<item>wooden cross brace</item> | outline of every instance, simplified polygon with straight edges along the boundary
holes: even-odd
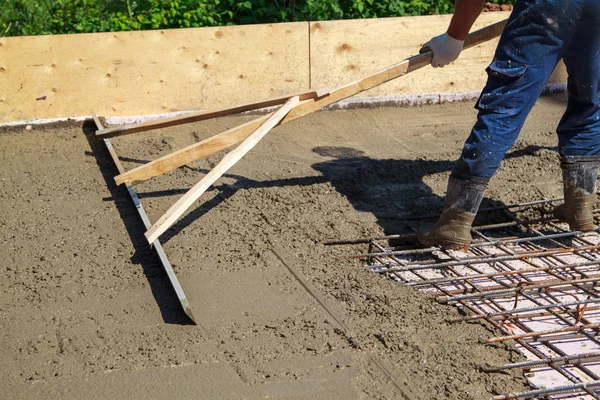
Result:
[[[294,96],[288,96],[213,110],[193,113],[180,116],[98,130],[95,135],[103,137],[113,137],[204,120],[272,106],[282,105],[277,111],[265,115],[140,166],[115,177],[117,184],[130,184],[137,181],[143,181],[173,170],[200,158],[205,157],[236,144],[241,143],[238,147],[230,152],[208,174],[177,201],[145,234],[149,243],[153,242],[179,219],[186,211],[211,185],[248,152],[273,128],[314,112],[339,101],[375,87],[430,64],[433,53],[429,51],[417,55],[353,82],[336,88],[305,92]],[[465,39],[464,50],[490,40],[500,35],[507,21],[507,19],[474,32]]]

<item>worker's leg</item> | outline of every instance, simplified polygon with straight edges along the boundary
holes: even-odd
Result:
[[[569,75],[568,82],[568,91],[569,97],[566,111],[558,126],[559,148],[563,177],[565,204],[556,210],[555,214],[569,223],[571,229],[584,231],[593,229],[592,209],[596,198],[596,186],[598,171],[600,164],[600,22],[600,4],[595,0],[591,0],[586,4],[572,41],[566,46],[564,61]]]
[[[571,229],[577,231],[588,231],[594,228],[592,212],[596,197],[598,170],[600,166],[600,155],[592,155],[588,156],[565,156],[561,158],[561,165],[563,178],[564,204],[557,207],[554,212],[555,216],[564,221],[569,223]]]
[[[428,232],[418,232],[418,239],[421,244],[428,246],[435,246],[440,245],[447,249],[466,249],[470,245],[472,238],[470,232],[472,224],[482,199],[488,180],[484,178],[476,178],[467,180],[457,179],[451,176],[448,183],[444,205],[444,211],[432,229]]]
[[[500,40],[494,59],[488,69],[488,80],[476,105],[479,111],[477,120],[466,142],[453,174],[456,178],[472,176],[490,178],[497,170],[505,154],[517,138],[528,114],[535,103],[557,63],[563,55],[563,48],[571,39],[579,10],[579,0],[516,1],[517,2]]]
[[[561,156],[587,156],[600,154],[600,3],[596,0],[588,0],[589,5],[585,8],[573,38],[565,49],[564,60],[568,74],[568,103],[566,111],[561,120],[557,130],[559,137],[559,151]]]
[[[445,210],[431,231],[418,236],[424,245],[439,245],[450,248],[456,247],[455,243],[470,243],[469,225],[466,229],[462,221],[473,220],[480,204],[487,182],[497,170],[506,152],[516,139],[528,114],[538,98],[555,66],[563,54],[563,47],[571,38],[581,0],[521,0],[516,3],[508,23],[501,37],[494,59],[487,70],[488,81],[476,105],[479,111],[477,121],[466,142],[460,157],[448,183],[448,194],[467,187],[471,189],[458,196],[472,201],[462,203],[460,209],[454,209],[445,202]],[[460,217],[447,218],[449,213]],[[470,193],[476,189],[479,193]]]

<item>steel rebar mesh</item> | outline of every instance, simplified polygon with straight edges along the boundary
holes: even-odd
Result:
[[[413,235],[395,235],[364,239],[327,241],[322,244],[369,244],[369,251],[361,256],[368,269],[404,285],[412,286],[445,303],[458,305],[470,314],[448,321],[452,323],[477,320],[485,320],[503,332],[502,336],[488,339],[488,343],[512,341],[527,357],[528,362],[497,366],[481,366],[484,371],[501,371],[516,368],[526,369],[528,380],[538,389],[528,392],[502,395],[496,398],[531,398],[541,396],[559,399],[600,398],[600,340],[597,336],[600,331],[600,235],[597,230],[589,232],[570,232],[566,226],[536,207],[553,205],[559,198],[490,209],[504,212],[510,221],[478,226],[472,229],[474,241],[467,253],[448,251],[438,248],[421,248]],[[598,209],[593,213],[598,220]],[[531,215],[535,218],[522,218]]]

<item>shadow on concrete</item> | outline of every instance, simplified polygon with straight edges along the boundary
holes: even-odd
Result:
[[[212,197],[193,209],[166,231],[161,237],[161,242],[166,243],[204,215],[240,190],[275,187],[294,186],[308,186],[325,182],[331,182],[337,191],[347,198],[356,210],[373,214],[386,234],[414,233],[422,223],[413,220],[422,215],[439,215],[442,209],[444,198],[435,194],[423,180],[425,176],[444,172],[449,173],[455,165],[455,160],[428,160],[424,158],[410,159],[375,159],[367,157],[362,151],[346,147],[316,147],[312,151],[328,160],[311,166],[323,176],[314,176],[266,181],[258,181],[234,174],[223,175],[236,180],[234,184],[225,184],[214,186],[206,192]],[[477,215],[476,225],[506,222],[508,217],[502,212],[482,212]],[[190,188],[176,188],[167,190],[138,193],[140,199],[167,196],[179,196],[185,194]],[[555,149],[541,146],[530,146],[507,153],[506,159],[534,154],[541,149]],[[482,208],[501,207],[505,205],[494,199],[484,198]],[[115,187],[113,179],[114,167],[111,162],[111,171],[107,180],[108,187]],[[103,199],[119,203],[120,193],[117,197],[111,188],[111,196]],[[148,161],[122,157],[122,161],[128,161],[142,164]],[[194,171],[205,174],[208,170],[184,166]],[[434,223],[435,217],[426,222]],[[104,145],[100,142],[102,149],[105,153]],[[140,234],[143,239],[143,230]]]
[[[414,233],[422,223],[417,217],[427,215],[438,215],[442,212],[444,197],[436,195],[424,181],[424,177],[434,174],[451,172],[455,164],[455,160],[399,159],[374,159],[366,156],[362,151],[345,147],[315,147],[313,152],[330,160],[311,165],[314,169],[320,172],[335,188],[338,192],[345,196],[356,210],[373,214],[386,234],[403,234]],[[503,212],[480,212],[475,221],[476,225],[507,222],[509,217]],[[535,146],[528,147],[507,153],[505,159],[532,154],[545,147]],[[485,197],[480,208],[502,207],[505,203]],[[435,222],[435,217],[427,222]],[[446,183],[444,178],[444,188]]]
[[[185,325],[194,324],[184,312],[173,288],[155,252],[149,245],[144,235],[145,227],[125,187],[116,185],[113,178],[118,172],[104,144],[103,140],[94,136],[96,129],[94,122],[90,120],[83,123],[83,131],[92,150],[90,155],[94,157],[101,173],[111,194],[110,200],[114,202],[135,250],[134,254],[131,258],[132,263],[140,265],[147,280],[165,323]]]
[[[161,242],[166,243],[188,226],[196,221],[212,209],[235,194],[239,190],[292,186],[310,186],[316,184],[323,183],[327,181],[326,177],[315,176],[274,180],[268,181],[259,181],[247,178],[237,175],[223,175],[237,179],[236,183],[229,185],[225,184],[214,187],[214,196],[187,214],[164,233],[161,237]],[[154,196],[154,193],[145,193],[140,196]],[[188,189],[184,189],[181,194],[185,193]]]

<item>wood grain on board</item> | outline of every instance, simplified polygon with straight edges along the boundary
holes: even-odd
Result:
[[[125,116],[162,113],[194,109],[213,109],[234,104],[298,93],[309,88],[308,24],[304,22],[278,24],[87,34],[0,38],[0,123],[14,121],[88,115],[91,108],[102,116]]]
[[[311,22],[310,33],[311,53],[311,88],[316,89],[324,87],[334,87],[360,78],[418,53],[423,44],[434,36],[445,32],[450,20],[451,15],[431,16]],[[492,59],[498,38],[464,52],[453,64],[437,69],[425,68],[401,79],[387,83],[358,95],[363,97],[430,94],[435,93],[480,91],[483,87],[487,77],[485,69]],[[508,18],[509,12],[482,13],[471,31],[476,30]],[[558,74],[553,75],[551,82],[566,82],[564,66],[560,66]]]
[[[110,33],[0,38],[0,119],[0,123],[40,119],[87,116],[91,108],[103,117],[147,115],[188,110],[209,110],[316,89],[333,88],[354,81],[417,53],[423,43],[446,29],[450,16],[433,16],[331,21]],[[359,96],[393,96],[480,91],[485,81],[485,68],[492,58],[497,41],[493,41],[463,53],[456,62],[442,69],[423,69],[404,79],[388,83],[363,93]],[[484,27],[508,17],[506,12],[483,13],[473,29]],[[566,72],[562,63],[549,82],[566,82]]]

